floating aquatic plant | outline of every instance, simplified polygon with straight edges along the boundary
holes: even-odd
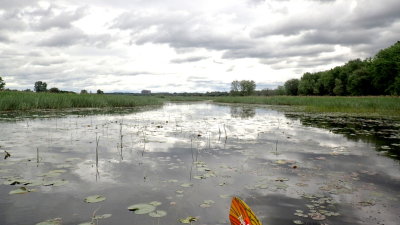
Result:
[[[85,202],[88,203],[95,203],[103,201],[106,199],[104,196],[98,195],[91,195],[93,196],[89,196],[84,199]]]
[[[129,212],[130,211],[132,211],[136,214],[146,214],[151,212],[155,210],[156,208],[156,207],[150,204],[142,203],[138,204],[135,204],[128,207]]]
[[[198,218],[196,217],[188,216],[188,217],[180,219],[179,218],[179,222],[187,224],[191,224],[190,223],[198,220]]]
[[[167,215],[167,212],[162,210],[155,210],[157,211],[150,212],[149,215],[151,217],[157,217],[155,218],[163,217]]]

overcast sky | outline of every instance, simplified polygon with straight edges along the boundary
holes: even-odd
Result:
[[[258,89],[273,88],[292,78],[300,78],[303,73],[324,70],[340,65],[351,59],[371,57],[383,48],[390,46],[400,39],[400,0],[111,0],[60,0],[46,1],[24,0],[0,0],[0,74],[9,89],[32,89],[35,81],[46,81],[48,86],[78,92],[83,89],[90,91],[101,89],[106,92],[136,92],[146,89],[156,92],[200,92],[229,90],[231,81],[246,79],[255,81]]]

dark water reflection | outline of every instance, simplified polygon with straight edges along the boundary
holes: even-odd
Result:
[[[356,119],[348,118],[332,119],[285,114],[266,108],[247,106],[243,107],[202,103],[190,104],[168,104],[161,108],[133,113],[98,115],[66,115],[54,118],[26,119],[0,122],[0,152],[8,151],[12,157],[0,160],[0,224],[34,224],[53,218],[62,218],[63,224],[78,224],[90,221],[92,215],[113,214],[110,218],[99,220],[99,224],[179,224],[178,220],[189,216],[200,217],[196,224],[228,224],[229,196],[235,195],[244,199],[256,212],[265,224],[290,224],[300,221],[306,224],[398,224],[400,176],[400,167],[398,161],[376,151],[384,146],[391,156],[399,144],[398,122],[365,120],[359,126]],[[137,215],[127,210],[129,205],[158,201],[162,203],[157,209],[167,211],[166,217],[154,218],[147,215]],[[10,191],[24,184],[37,191],[19,195],[9,195]],[[84,198],[95,193],[105,196],[107,200],[97,203],[84,203]],[[61,186],[47,185],[55,180],[64,180],[69,182]],[[206,199],[215,201],[209,208],[199,207]],[[98,148],[98,160],[96,164],[96,137],[100,138]],[[26,180],[20,184],[9,185],[10,180]],[[56,176],[50,171],[65,170]],[[33,185],[34,180],[43,182]]]
[[[357,117],[347,117],[329,116],[315,115],[293,114],[286,114],[287,118],[299,119],[303,125],[327,129],[336,134],[342,134],[348,139],[354,141],[362,141],[374,145],[377,151],[381,152],[383,154],[393,158],[400,159],[400,121],[380,118],[381,119],[376,119]]]

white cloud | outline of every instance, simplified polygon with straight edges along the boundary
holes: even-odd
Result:
[[[23,89],[32,87],[36,80],[46,81],[50,87],[76,91],[83,89],[95,91],[100,88],[106,91],[138,91],[143,90],[179,92],[228,90],[230,81],[237,79],[253,79],[262,87],[275,86],[291,78],[300,77],[304,72],[328,69],[346,62],[351,59],[371,56],[381,49],[395,43],[400,35],[400,2],[396,0],[273,0],[269,1],[257,0],[199,0],[195,1],[173,0],[114,0],[89,0],[84,2],[76,0],[37,1],[15,0],[0,3],[0,73],[9,88]]]

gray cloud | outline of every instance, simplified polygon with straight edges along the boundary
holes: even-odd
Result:
[[[311,31],[318,32],[322,31],[339,33],[340,32],[353,32],[360,31],[364,32],[368,29],[379,27],[381,28],[390,26],[391,24],[400,19],[400,14],[398,10],[400,7],[400,1],[394,0],[386,0],[386,2],[369,0],[360,0],[354,9],[346,11],[341,9],[343,11],[334,11],[323,14],[320,12],[315,12],[311,11],[309,15],[301,14],[302,15],[289,16],[280,21],[255,28],[251,33],[252,37],[259,38],[266,37],[272,35],[285,35],[283,36],[297,35],[307,31]]]
[[[66,60],[65,59],[49,58],[47,59],[40,59],[34,60],[30,63],[33,65],[44,66],[49,66],[58,64],[62,64],[66,62]]]
[[[338,65],[354,58],[371,56],[379,50],[396,42],[400,35],[400,0],[352,0],[346,1],[324,0],[239,0],[225,6],[221,3],[174,0],[165,1],[157,0],[90,0],[83,2],[78,0],[43,2],[32,0],[16,0],[10,1],[0,0],[0,74],[6,74],[13,83],[31,88],[36,80],[46,80],[50,86],[65,87],[73,87],[78,91],[87,87],[92,87],[108,79],[116,82],[110,90],[125,86],[126,79],[131,80],[153,75],[160,75],[162,70],[173,76],[167,81],[181,90],[208,90],[212,88],[220,90],[229,87],[229,83],[216,80],[212,87],[206,76],[211,77],[208,73],[216,73],[221,80],[228,80],[230,76],[241,79],[239,72],[247,68],[254,73],[271,68],[279,73],[294,71],[293,77],[306,71]],[[150,55],[158,46],[162,51],[153,58],[171,63],[167,68],[151,68],[149,61],[154,60]],[[263,76],[256,82],[266,86],[284,78],[276,76],[267,82]],[[196,72],[186,70],[178,63],[191,63]],[[103,26],[98,30],[94,30],[87,22],[98,19],[95,26]],[[163,84],[154,84],[158,90],[168,87]],[[142,79],[140,85],[146,87],[151,86]],[[307,6],[312,5],[312,9],[302,8],[302,4]],[[107,88],[107,82],[99,84]],[[187,79],[178,79],[190,75]],[[204,77],[198,74],[207,73]],[[292,9],[295,4],[298,8]],[[143,87],[131,87],[137,89]]]
[[[114,22],[111,28],[116,28],[124,30],[132,30],[132,37],[135,41],[135,43],[141,45],[147,43],[151,43],[168,44],[175,48],[201,48],[217,50],[234,49],[246,48],[255,44],[250,40],[239,36],[231,35],[226,33],[215,31],[211,24],[204,21],[203,15],[190,14],[190,13],[177,11],[179,12],[162,12],[154,13],[132,12],[121,14]]]
[[[11,9],[24,7],[34,5],[38,4],[34,1],[30,0],[11,0],[13,1],[7,0],[0,0],[0,9],[10,10]]]
[[[71,23],[82,18],[85,14],[86,8],[84,7],[79,8],[74,11],[62,11],[61,13],[57,14],[52,11],[54,11],[51,7],[47,10],[42,12],[43,14],[40,19],[37,23],[32,25],[34,29],[43,30],[47,30],[53,28],[63,28],[61,29],[71,28]],[[37,12],[36,12],[36,14],[41,14]]]
[[[363,0],[358,2],[357,6],[352,13],[349,22],[350,27],[360,27],[368,29],[379,27],[385,27],[389,26],[396,21],[399,21],[400,17],[400,1],[396,0],[375,1],[373,0]]]
[[[38,45],[40,46],[55,47],[62,47],[74,45],[80,43],[86,42],[87,40],[87,36],[80,30],[76,29],[72,29],[70,30],[65,30],[58,32],[50,37],[46,39],[39,41]]]
[[[357,30],[346,31],[330,30],[321,30],[317,31],[317,30],[306,32],[300,36],[298,40],[293,42],[293,44],[336,44],[349,45],[358,44],[371,43],[374,38],[376,38],[376,30],[362,30]]]
[[[6,43],[11,41],[10,40],[8,36],[4,34],[1,34],[0,32],[0,42]]]
[[[321,53],[325,52],[325,53],[334,51],[334,47],[329,45],[301,45],[297,46],[290,46],[286,50],[284,46],[273,46],[265,48],[254,48],[234,50],[227,51],[222,57],[226,59],[239,58],[257,58],[261,59],[270,58],[283,58],[300,56],[304,57],[311,56],[315,57],[320,55]]]
[[[27,27],[27,25],[23,22],[21,13],[17,10],[9,10],[2,13],[0,11],[0,32],[1,30],[18,31],[25,30]]]
[[[169,62],[174,63],[185,63],[196,62],[207,59],[209,57],[197,56],[193,56],[191,57],[183,58],[173,59]]]
[[[82,30],[78,29],[71,29],[67,30],[62,30],[57,32],[50,37],[40,40],[37,44],[38,46],[55,47],[66,47],[80,44],[83,45],[90,45],[99,47],[103,47],[107,45],[107,44],[111,42],[111,35],[106,34],[100,35],[89,35],[85,34]]]

